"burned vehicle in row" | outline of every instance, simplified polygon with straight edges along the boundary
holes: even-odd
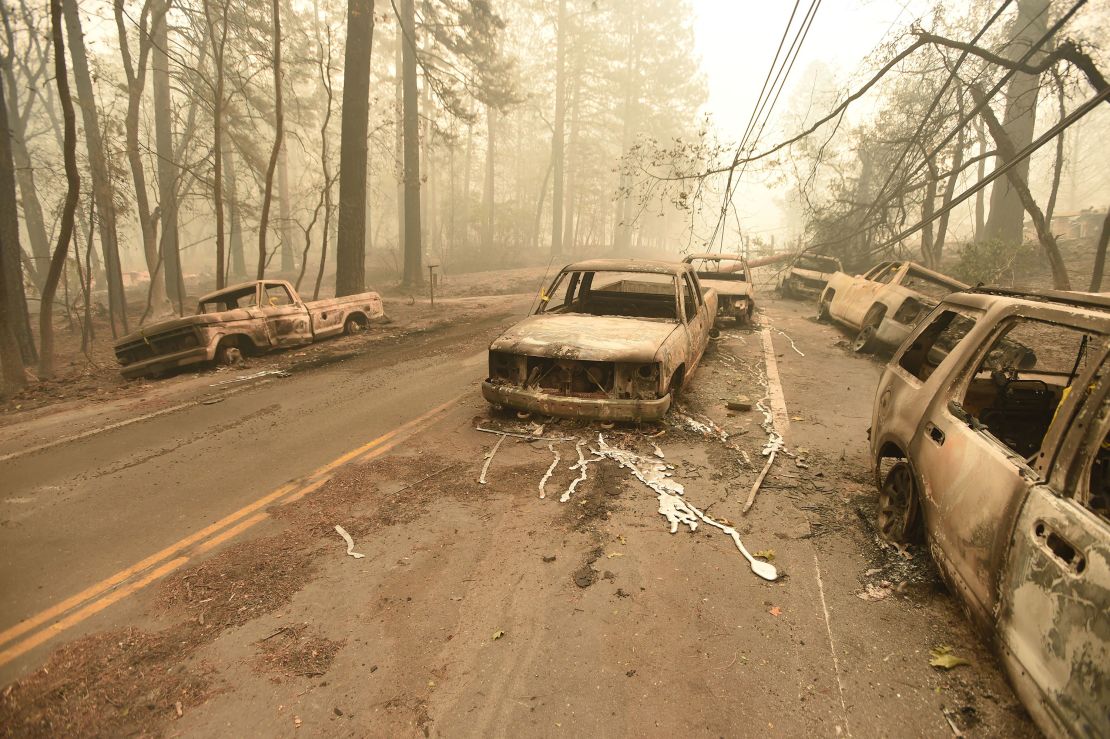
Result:
[[[298,346],[339,334],[359,331],[385,315],[379,293],[371,292],[309,302],[303,301],[292,284],[282,280],[264,280],[239,284],[200,297],[196,314],[155,322],[121,338],[113,346],[124,377],[155,376],[175,368],[215,361],[231,364],[242,355],[265,352],[276,348]]]
[[[626,421],[657,420],[666,414],[676,394],[694,373],[704,355],[717,306],[717,296],[712,288],[703,289],[690,265],[659,261],[600,259],[565,266],[541,297],[534,314],[505,331],[489,345],[489,376],[482,384],[482,394],[491,404],[562,417],[582,417]]]
[[[898,543],[925,540],[942,575],[961,600],[975,625],[995,644],[1016,691],[1039,726],[1049,736],[1105,736],[1110,728],[1110,475],[1110,296],[1059,292],[1023,292],[984,288],[948,296],[919,326],[889,363],[879,383],[869,439],[879,493],[878,526],[883,536]]]
[[[873,352],[885,347],[892,348],[901,345],[918,321],[950,293],[968,289],[968,285],[912,262],[882,262],[863,275],[850,276],[842,272],[833,273],[820,297],[819,318],[826,320],[831,319],[857,331],[851,347],[857,352]]]
[[[795,299],[817,298],[825,288],[833,274],[844,271],[840,260],[834,257],[803,252],[791,262],[781,282],[781,292],[784,297]]]
[[[746,259],[737,254],[717,254],[705,253],[687,255],[683,261],[691,265],[704,288],[712,288],[717,292],[718,304],[715,321],[730,318],[737,322],[750,323],[755,307],[755,293],[750,269]]]

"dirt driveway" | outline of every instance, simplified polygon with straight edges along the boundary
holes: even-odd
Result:
[[[481,348],[502,319],[445,340],[433,353],[351,360],[244,391],[242,401],[262,409],[345,382],[321,407],[295,406],[304,460],[292,445],[257,445],[248,464],[293,481],[243,515],[203,533],[264,495],[262,488],[241,499],[188,482],[190,464],[219,475],[244,462],[224,453],[176,451],[174,487],[146,492],[159,506],[203,499],[195,517],[160,523],[159,535],[86,570],[79,556],[58,559],[74,586],[9,613],[0,638],[76,591],[165,546],[173,550],[88,600],[126,593],[68,626],[83,600],[0,645],[3,651],[61,623],[38,644],[0,666],[11,683],[0,693],[0,730],[9,735],[150,733],[195,736],[663,736],[949,736],[1030,736],[1036,734],[991,657],[939,583],[924,551],[885,548],[873,534],[874,496],[866,460],[866,432],[879,363],[847,352],[836,329],[812,321],[812,306],[763,298],[762,328],[726,330],[665,425],[611,428],[491,413],[478,394]],[[670,529],[659,494],[611,458],[594,459],[607,448],[635,453],[685,488],[685,499],[715,521],[735,526],[748,550],[777,567],[778,581],[758,579],[729,537],[707,523]],[[358,393],[359,383],[385,390],[413,376],[427,385],[371,433],[381,391]],[[747,515],[740,511],[761,468],[771,422],[785,443]],[[0,530],[19,529],[23,547],[58,545],[29,515]],[[931,650],[947,648],[971,663],[946,672],[929,665]],[[134,444],[164,444],[172,413]],[[312,441],[342,425],[348,434],[328,449],[316,450]],[[558,439],[531,441],[479,432],[477,426]],[[757,407],[728,412],[725,402],[743,394]],[[64,516],[73,500],[58,496],[49,515]],[[161,464],[137,448],[135,469]],[[77,486],[96,464],[55,484]],[[56,448],[59,458],[80,453],[82,442]],[[200,537],[174,550],[173,539],[191,532]],[[4,583],[18,578],[5,556]],[[352,557],[336,525],[353,537]]]

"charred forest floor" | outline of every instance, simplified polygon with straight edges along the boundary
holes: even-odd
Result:
[[[727,327],[666,422],[639,427],[553,420],[492,411],[478,395],[485,343],[528,302],[475,299],[469,332],[458,326],[434,338],[399,334],[353,357],[247,389],[212,408],[232,420],[173,414],[147,422],[135,448],[109,459],[78,442],[55,449],[59,478],[10,491],[29,503],[2,502],[0,533],[27,551],[3,563],[2,582],[80,569],[54,592],[11,591],[24,605],[3,611],[3,629],[167,543],[171,531],[194,531],[238,505],[237,489],[253,485],[234,470],[274,467],[277,480],[336,456],[326,444],[341,426],[363,441],[377,433],[348,406],[366,406],[382,417],[414,418],[449,396],[447,407],[373,451],[354,457],[308,494],[265,506],[259,524],[204,551],[185,550],[186,563],[0,670],[0,731],[6,735],[356,736],[621,735],[948,736],[954,726],[969,736],[1036,736],[987,645],[974,634],[922,548],[893,549],[874,535],[875,492],[867,464],[865,432],[881,361],[852,354],[839,330],[813,320],[813,305],[775,299],[765,289],[757,327]],[[71,529],[49,530],[61,516],[81,519],[79,505],[108,504],[139,475],[164,481],[150,503],[175,510],[154,539],[130,542],[123,514],[117,542],[100,536],[109,561],[75,564]],[[690,503],[736,528],[748,549],[780,570],[775,583],[757,579],[730,539],[709,524],[670,532],[655,493],[611,459],[591,459],[602,443],[668,464]],[[776,426],[786,443],[746,515],[741,509],[764,462],[768,372],[764,326],[786,402]],[[188,435],[205,423],[217,438],[190,446],[159,452],[162,435]],[[931,649],[948,648],[971,663],[945,672],[929,665]],[[478,427],[555,437],[553,441],[499,440]],[[730,412],[725,404],[743,394],[756,408]],[[277,438],[294,424],[303,447]],[[309,360],[290,351],[266,361]],[[351,557],[336,524],[353,537]],[[7,432],[40,422],[28,415]],[[62,457],[79,457],[67,471]]]

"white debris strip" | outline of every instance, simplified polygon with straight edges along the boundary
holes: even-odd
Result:
[[[723,442],[728,440],[729,434],[710,419],[707,418],[704,423],[694,418],[685,412],[680,410],[675,414],[682,422],[686,427],[705,436],[710,436],[718,438]]]
[[[671,534],[676,533],[681,525],[687,526],[691,531],[695,531],[700,521],[718,529],[730,536],[757,576],[770,581],[776,580],[778,576],[777,569],[768,562],[754,559],[744,546],[738,532],[732,527],[721,523],[708,516],[684,499],[684,486],[670,477],[672,467],[650,458],[643,457],[633,452],[609,446],[599,433],[597,454],[614,460],[622,467],[627,469],[638,479],[658,494],[659,505],[658,512],[669,521]]]
[[[652,443],[654,455],[660,458],[665,458],[664,453],[659,445]]]
[[[780,329],[774,329],[789,341],[793,350],[800,356],[805,357],[805,355],[802,351],[798,349],[794,341],[790,336]]]
[[[501,434],[498,440],[489,453],[485,454],[485,459],[478,482],[481,484],[487,484],[486,476],[491,462],[498,450],[500,446],[504,441],[507,435],[505,434]]]
[[[337,533],[343,538],[346,543],[346,554],[356,559],[360,559],[365,557],[365,555],[354,551],[354,543],[352,538],[348,532],[340,525],[335,525],[334,528]]]
[[[268,376],[283,377],[287,377],[292,376],[290,372],[284,370],[274,369],[269,370],[263,370],[252,374],[240,376],[215,383],[210,384],[211,387],[219,386],[256,379]]]
[[[561,459],[560,453],[554,448],[553,444],[548,443],[548,448],[554,455],[554,459],[539,483],[539,496],[541,499],[546,497],[545,487]]]
[[[567,489],[560,497],[560,502],[565,503],[570,499],[579,484],[587,479],[587,468],[589,463],[597,461],[602,458],[598,455],[588,459],[582,454],[582,448],[585,444],[585,440],[580,440],[576,442],[576,451],[578,455],[578,462],[569,468],[572,471],[578,469],[580,473],[579,477],[572,481]]]

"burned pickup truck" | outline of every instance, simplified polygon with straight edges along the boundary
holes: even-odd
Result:
[[[542,295],[535,313],[507,330],[489,345],[489,378],[482,383],[482,394],[491,404],[556,416],[597,418],[621,421],[655,420],[666,414],[674,397],[693,374],[705,352],[717,305],[716,292],[710,288],[703,291],[692,268],[687,264],[658,261],[602,259],[566,265]]]
[[[925,540],[942,575],[962,601],[976,626],[995,644],[1016,691],[1040,728],[1049,736],[1107,736],[1110,699],[1110,342],[1110,296],[1059,292],[1023,292],[984,288],[948,296],[919,326],[891,360],[879,382],[873,414],[870,445],[879,493],[878,530],[898,544]]]
[[[291,283],[280,280],[265,280],[239,284],[201,297],[195,314],[161,321],[143,327],[117,341],[114,347],[124,377],[156,376],[174,368],[214,361],[232,364],[239,356],[305,344],[342,333],[353,333],[369,326],[372,321],[385,316],[379,293],[371,292],[304,303]]]
[[[851,347],[857,352],[873,352],[883,347],[898,347],[921,319],[942,299],[950,293],[968,289],[964,283],[911,262],[882,262],[863,275],[850,276],[842,272],[832,274],[820,298],[819,319],[832,319],[857,331]]]
[[[754,285],[748,263],[740,254],[718,254],[707,253],[687,255],[683,261],[693,267],[702,286],[715,289],[719,301],[715,320],[730,318],[737,322],[747,323],[751,320],[755,307]]]
[[[781,284],[781,292],[784,297],[794,299],[815,298],[822,293],[832,275],[844,271],[839,259],[829,256],[801,252],[790,264]]]

